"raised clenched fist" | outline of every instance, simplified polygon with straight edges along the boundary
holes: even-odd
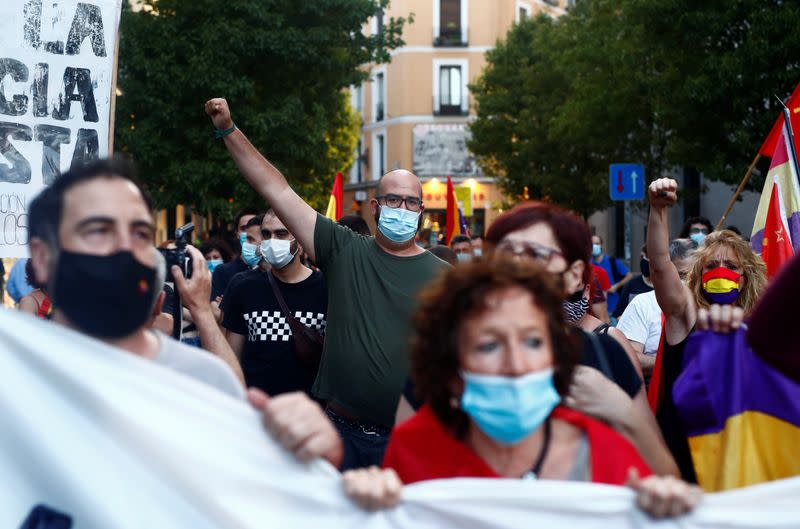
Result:
[[[215,98],[206,102],[205,107],[206,113],[211,117],[214,127],[220,130],[226,130],[232,127],[233,123],[227,101],[223,98]]]
[[[676,203],[677,197],[678,184],[674,179],[668,178],[662,178],[651,182],[648,188],[648,196],[651,207],[669,207]]]

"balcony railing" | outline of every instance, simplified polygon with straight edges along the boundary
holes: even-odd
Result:
[[[469,113],[469,99],[467,94],[462,95],[464,105],[453,105],[442,102],[438,96],[433,96],[433,115],[438,116],[467,116]]]
[[[468,34],[466,37],[462,35],[462,31],[461,27],[452,27],[450,28],[441,28],[438,36],[434,38],[433,46],[440,47],[464,47],[468,46]]]

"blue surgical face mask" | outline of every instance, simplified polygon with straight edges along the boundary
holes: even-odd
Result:
[[[381,207],[378,222],[378,228],[382,234],[392,241],[398,243],[406,242],[412,239],[415,235],[417,231],[420,212],[412,212],[403,208],[397,208]]]
[[[475,258],[483,256],[482,255],[482,249],[480,248],[475,248],[473,251]]]
[[[243,232],[241,232],[240,234],[239,232],[239,237],[240,245],[244,245],[246,242],[247,238],[247,234]]]
[[[461,372],[465,385],[461,400],[461,407],[485,434],[496,442],[507,445],[518,443],[538,428],[561,400],[553,382],[553,370],[551,368],[518,377],[509,377],[477,374],[468,372]]]
[[[207,261],[207,266],[208,264],[209,271],[213,273],[216,268],[220,265],[224,263],[222,259],[213,259],[215,260],[211,260]]]
[[[602,253],[602,246],[599,244],[593,244],[592,247],[592,255],[595,257],[599,257]]]
[[[471,261],[472,257],[472,255],[468,253],[457,253],[457,258],[459,262],[467,262]]]
[[[691,239],[699,245],[697,246],[702,246],[707,236],[707,234],[700,232],[696,232],[698,233],[691,233],[690,236]]]
[[[261,255],[256,254],[257,247],[255,244],[244,242],[242,245],[242,258],[248,266],[253,267],[257,265],[261,259]]]

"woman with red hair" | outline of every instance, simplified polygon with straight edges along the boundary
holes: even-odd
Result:
[[[591,261],[591,230],[583,220],[573,213],[556,205],[535,201],[520,204],[496,219],[487,232],[485,240],[491,251],[526,257],[540,263],[551,273],[561,278],[564,291],[563,312],[567,323],[581,330],[582,356],[567,398],[565,402],[572,407],[608,423],[630,439],[656,474],[679,476],[677,466],[668,449],[648,404],[640,367],[634,351],[622,333],[610,327],[605,333],[596,331],[604,328],[603,323],[589,313],[589,286],[592,280]],[[635,368],[635,377],[630,376]]]

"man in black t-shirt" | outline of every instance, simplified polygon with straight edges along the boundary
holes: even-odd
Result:
[[[232,279],[222,301],[223,323],[230,346],[240,359],[247,386],[254,386],[271,395],[301,390],[309,393],[317,371],[306,366],[297,357],[292,332],[277,298],[270,284],[268,274],[272,274],[276,284],[291,314],[303,324],[321,333],[325,330],[327,307],[327,291],[325,281],[321,273],[304,267],[297,256],[303,249],[271,209],[264,215],[261,227],[262,240],[259,250],[263,261],[256,269],[238,274]]]

